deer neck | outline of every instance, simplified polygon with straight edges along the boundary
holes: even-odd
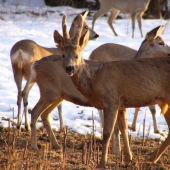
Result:
[[[79,68],[79,69],[71,78],[73,82],[76,87],[84,96],[90,100],[92,96],[91,91],[93,88],[93,78],[94,78],[97,71],[97,69],[98,71],[101,67],[102,69],[103,63],[96,62],[87,60],[84,60],[84,62]]]
[[[148,51],[147,42],[146,38],[142,43],[134,58],[135,59],[143,58],[150,57]]]

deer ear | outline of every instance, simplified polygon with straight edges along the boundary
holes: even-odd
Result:
[[[55,30],[54,33],[53,37],[54,35],[54,39],[55,43],[59,44],[57,46],[62,50],[64,46],[64,39],[63,38],[57,30]]]
[[[79,14],[81,14],[83,18],[84,19],[88,16],[86,15],[90,12],[87,10],[85,11]]]
[[[149,43],[150,43],[156,38],[161,35],[163,31],[165,28],[165,26],[159,26],[155,28],[146,34],[146,38],[148,42]]]
[[[84,49],[87,44],[89,40],[89,30],[87,30],[85,34],[81,37],[79,41],[79,45],[82,51]]]
[[[70,28],[69,33],[70,37],[73,38],[78,30],[79,29],[79,25],[81,21],[80,20],[80,15],[81,15],[82,19],[84,18],[82,14],[80,14],[79,15],[76,16],[73,21]],[[84,13],[87,13],[85,12],[87,11],[83,12]],[[84,14],[84,15],[85,15],[86,14]]]

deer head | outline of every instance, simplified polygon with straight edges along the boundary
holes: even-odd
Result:
[[[161,25],[157,27],[152,30],[146,34],[147,45],[147,49],[151,46],[153,46],[155,42],[154,40],[157,40],[158,42],[158,44],[162,45],[160,46],[164,45],[162,46],[166,45],[162,38],[160,36],[165,28],[165,26],[161,26]]]
[[[78,67],[79,65],[84,63],[84,61],[81,55],[82,50],[85,48],[89,39],[89,31],[87,31],[81,38],[81,34],[83,26],[83,18],[81,14],[79,15],[78,15],[74,21],[76,24],[76,29],[75,33],[73,37],[70,37],[70,36],[67,30],[67,24],[66,22],[67,16],[65,15],[64,14],[62,22],[63,38],[57,30],[54,31],[54,41],[59,45],[57,45],[61,50],[62,51],[66,70],[66,73],[70,76],[71,76],[77,72],[79,67]]]
[[[170,56],[170,50],[169,50],[170,48],[160,36],[162,33],[165,27],[166,26],[159,26],[155,28],[146,34],[146,38],[145,39],[142,43],[140,47],[140,48],[136,54],[137,55],[133,58],[141,58],[149,56],[152,57],[163,57]]]
[[[87,10],[81,13],[81,14],[83,18],[84,22],[83,23],[83,27],[81,35],[84,35],[85,34],[88,29],[89,31],[89,40],[96,40],[99,36],[93,29],[89,27],[89,25],[85,22],[85,18],[86,18],[89,11]],[[73,21],[71,25],[69,32],[69,34],[72,38],[73,37],[77,28],[77,24],[78,23],[74,22],[75,19],[76,21],[76,17]]]

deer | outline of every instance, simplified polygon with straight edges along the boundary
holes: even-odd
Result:
[[[113,22],[114,22],[116,18],[120,11],[121,12],[127,13],[130,15],[132,22],[132,38],[134,38],[135,23],[136,17],[138,21],[139,30],[140,28],[141,37],[143,37],[142,26],[142,17],[144,13],[147,9],[150,2],[150,0],[100,0],[100,9],[94,14],[92,22],[92,29],[94,29],[94,26],[97,19],[105,14],[110,11],[111,14],[110,15],[108,20],[108,24],[113,32],[115,36],[118,36],[113,26]]]
[[[126,60],[135,59],[146,57],[166,57],[170,56],[170,48],[164,41],[160,36],[165,27],[163,26],[158,26],[146,34],[146,37],[142,43],[138,51],[128,47],[119,44],[111,43],[107,43],[102,45],[98,47],[95,50],[94,49],[90,55],[89,59],[92,60],[103,62],[114,61]],[[154,128],[154,133],[160,133],[160,132],[158,128],[156,116],[156,107],[153,105],[149,107],[152,115]],[[134,117],[132,124],[130,128],[131,130],[136,131],[136,126],[138,115],[140,108],[136,108],[135,110]],[[103,116],[101,111],[99,111],[101,120]]]
[[[78,27],[77,31],[72,38],[67,31],[66,15],[63,16],[62,24],[63,36],[56,30],[54,32],[54,41],[59,45],[57,45],[62,51],[63,55],[63,65],[66,73],[71,79],[75,86],[93,105],[96,108],[104,111],[103,143],[102,152],[100,163],[96,168],[105,168],[107,161],[107,157],[109,142],[117,119],[119,128],[121,130],[125,149],[125,160],[128,162],[132,160],[132,156],[128,141],[127,128],[127,117],[126,108],[135,107],[140,107],[158,104],[169,128],[170,128],[170,109],[168,108],[170,104],[170,90],[169,86],[170,68],[170,57],[141,58],[143,59],[120,61],[115,61],[103,63],[89,60],[84,60],[81,53],[88,41],[89,31],[81,37],[81,32],[83,24],[83,19],[81,15],[77,18]],[[150,157],[148,161],[156,163],[160,157],[170,145],[170,133],[162,144]],[[35,117],[32,112],[31,119],[31,128],[35,127]]]
[[[21,105],[22,99],[25,95],[25,91],[22,91],[22,81],[23,77],[27,80],[30,74],[30,69],[34,62],[42,58],[52,54],[57,54],[55,55],[61,54],[61,50],[58,48],[49,48],[41,46],[32,40],[26,39],[19,41],[15,43],[11,49],[10,53],[10,57],[12,66],[14,79],[17,86],[18,95],[17,100],[18,109],[17,124],[17,128],[20,129],[21,125]],[[90,40],[94,40],[98,38],[99,36],[96,32],[91,29],[88,24],[84,21],[83,29],[82,34],[84,34],[89,28],[90,32],[89,37]],[[30,127],[28,119],[28,111],[27,107],[28,103],[24,103],[25,121],[25,126],[26,130],[30,131]],[[60,105],[59,104],[58,109],[60,120],[60,130],[64,129],[64,124],[62,114],[62,106]],[[74,31],[76,28],[74,21],[73,22],[70,29],[70,34],[74,36]],[[82,13],[83,17],[86,17],[88,11],[86,11]],[[33,83],[32,86],[29,86],[28,94],[33,86]],[[27,97],[29,95],[27,94],[26,94]]]
[[[24,90],[26,95],[30,85],[31,84],[37,83],[40,90],[40,97],[39,101],[33,109],[32,114],[36,115],[36,121],[40,115],[43,121],[48,123],[42,123],[50,126],[49,120],[45,117],[49,118],[50,112],[64,100],[66,100],[79,105],[83,105],[82,100],[85,104],[85,106],[92,106],[77,90],[73,84],[68,76],[65,76],[65,72],[62,67],[62,62],[60,61],[62,56],[49,56],[44,58],[43,58],[38,61],[32,66],[31,71],[31,76],[28,80]],[[160,26],[150,31],[147,35],[147,40],[151,39],[159,51],[155,51],[162,56],[167,56],[169,52],[167,47],[164,42],[165,50],[157,44],[165,41],[157,41],[152,37],[157,37],[161,32],[164,27]],[[120,155],[119,130],[116,126],[114,130],[113,138],[112,138],[114,143],[113,148],[113,154]],[[34,126],[34,130],[32,130],[32,147],[34,150],[38,150],[36,137],[36,131]],[[47,130],[48,136],[52,136],[50,140],[54,148],[57,148],[58,145],[53,134],[52,130]],[[154,47],[148,43],[144,43],[148,48],[148,54],[150,57],[154,57],[153,55]],[[27,94],[23,99],[25,104],[27,102]],[[107,54],[103,55],[102,50],[100,54],[106,57],[108,61]],[[143,42],[139,51],[144,48]],[[103,58],[98,57],[102,62]],[[122,48],[127,49],[123,45]],[[49,126],[48,129],[52,129]],[[132,51],[136,51],[132,49]]]
[[[36,125],[39,117],[40,115],[43,123],[43,127],[46,129],[52,148],[53,148],[57,150],[61,148],[57,141],[54,134],[49,120],[51,111],[56,107],[64,100],[74,103],[79,105],[92,107],[92,106],[91,102],[84,97],[75,87],[68,75],[64,72],[63,66],[62,55],[50,55],[39,60],[34,63],[31,68],[31,73],[29,78],[24,89],[26,95],[23,97],[23,101],[27,103],[28,94],[27,91],[28,91],[30,86],[36,82],[39,88],[40,92],[40,98],[36,105],[34,107],[31,112],[31,148],[36,151],[38,151],[37,143],[36,130]]]

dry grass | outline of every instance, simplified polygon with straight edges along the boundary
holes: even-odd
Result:
[[[23,130],[20,132],[14,128],[6,128],[0,127],[0,169],[9,170],[46,170],[57,169],[78,170],[95,169],[101,155],[101,148],[102,150],[101,140],[90,135],[87,136],[78,134],[67,130],[67,133],[59,133],[55,132],[56,137],[59,141],[62,148],[59,152],[51,148],[49,143],[47,134],[41,130],[37,130],[39,152],[35,152],[30,149],[30,133]],[[150,169],[155,170],[166,170],[170,169],[170,158],[169,160],[170,151],[169,149],[163,154],[159,161],[155,164],[146,163],[145,160],[153,151],[159,144],[159,140],[149,139],[147,141],[147,146],[142,146],[142,139],[136,138],[131,138],[131,144],[133,155],[133,163],[127,164],[121,160],[122,158],[118,156],[114,156],[111,152],[111,147],[109,150],[108,161],[106,169],[119,170],[119,169],[140,170]]]

